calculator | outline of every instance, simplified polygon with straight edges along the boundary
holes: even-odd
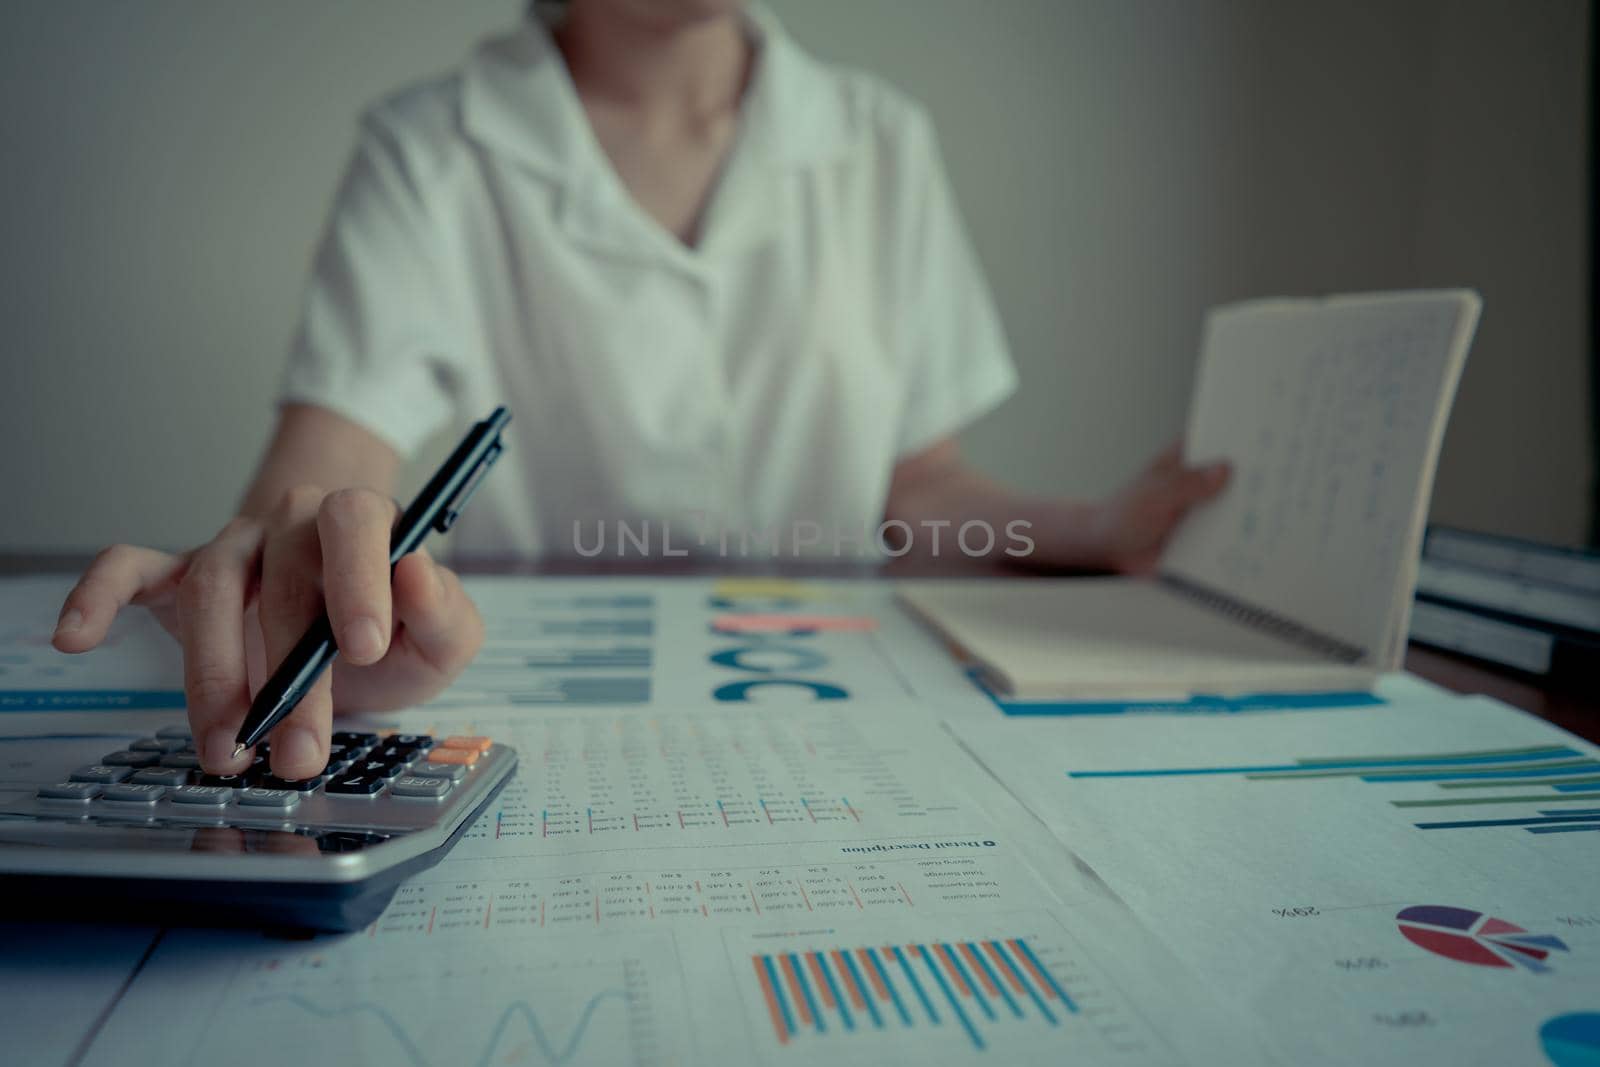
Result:
[[[145,736],[89,734],[0,739],[0,886],[31,913],[79,919],[151,921],[184,925],[245,925],[306,930],[352,930],[374,921],[405,878],[440,861],[516,771],[516,751],[487,737],[338,732],[333,735],[329,762],[319,776],[297,782],[273,777],[267,767],[266,744],[257,747],[253,765],[240,775],[204,775],[188,728],[174,724]]]

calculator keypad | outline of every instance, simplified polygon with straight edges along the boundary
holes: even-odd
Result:
[[[437,740],[431,736],[343,731],[334,734],[326,772],[306,780],[286,780],[270,774],[267,745],[258,745],[252,765],[237,775],[207,775],[200,769],[189,731],[172,726],[103,756],[100,762],[71,770],[65,781],[39,786],[34,803],[38,815],[68,820],[99,819],[122,824],[211,827],[233,833],[272,829],[309,836],[321,851],[344,851],[337,834],[351,835],[351,848],[373,843],[393,834],[422,829],[445,817],[450,800],[465,794],[484,763],[499,766],[500,751],[488,737],[454,736]]]

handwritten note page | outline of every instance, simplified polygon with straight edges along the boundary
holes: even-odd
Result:
[[[1383,666],[1403,625],[1432,478],[1446,417],[1477,315],[1478,299],[1466,291],[1248,303],[1218,310],[1208,321],[1186,440],[1186,456],[1196,463],[1225,457],[1234,464],[1234,480],[1221,498],[1202,509],[1181,528],[1163,559],[1163,570],[1239,599],[1368,652],[1367,661]]]

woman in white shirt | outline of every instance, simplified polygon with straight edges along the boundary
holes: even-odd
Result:
[[[333,710],[414,704],[442,688],[478,650],[483,625],[455,575],[421,553],[387,568],[393,490],[402,458],[434,434],[504,403],[516,413],[508,452],[453,536],[462,553],[563,553],[589,546],[604,525],[644,520],[677,530],[772,531],[804,524],[870,545],[881,524],[932,534],[972,521],[1027,531],[1035,563],[1138,569],[1148,567],[1184,511],[1221,488],[1226,471],[1185,469],[1171,450],[1124,491],[1101,503],[1022,498],[962,465],[953,435],[1012,391],[1016,379],[996,315],[954,206],[928,119],[915,104],[875,78],[826,66],[799,50],[769,15],[732,0],[572,0],[481,46],[456,73],[398,94],[367,113],[313,271],[275,435],[237,516],[210,542],[180,557],[122,545],[103,552],[66,601],[54,641],[65,652],[92,649],[127,602],[148,605],[183,642],[190,719],[208,772],[235,771],[231,739],[249,704],[249,661],[276,663],[325,603],[343,653],[334,670],[273,734],[271,768],[285,778],[311,775],[325,762]],[[989,547],[996,555],[1017,543],[1001,535]]]

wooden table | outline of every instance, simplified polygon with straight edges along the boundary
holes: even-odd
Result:
[[[999,573],[990,565],[962,559],[935,561],[905,559],[882,565],[835,562],[790,561],[585,559],[566,557],[541,559],[477,559],[460,564],[461,572],[475,574],[659,577],[725,575],[826,579],[858,579],[888,577],[992,577]],[[1407,651],[1406,670],[1456,693],[1486,695],[1539,716],[1590,741],[1600,743],[1600,695],[1547,684],[1543,680],[1415,644]],[[82,570],[89,558],[81,554],[0,553],[0,575],[32,573],[72,573]]]

